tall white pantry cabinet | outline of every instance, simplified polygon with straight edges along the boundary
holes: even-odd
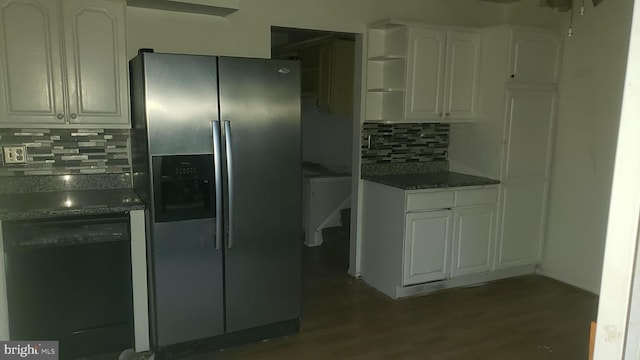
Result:
[[[559,80],[563,37],[561,33],[538,29],[504,26],[484,29],[481,83],[482,102],[480,119],[471,126],[451,128],[450,154],[451,169],[473,174],[497,178],[501,181],[499,200],[498,231],[494,270],[538,263],[542,261],[554,131],[557,108],[557,86]]]
[[[129,128],[129,115],[128,70],[125,41],[125,1],[120,0],[0,0],[0,127],[75,127],[92,126]]]

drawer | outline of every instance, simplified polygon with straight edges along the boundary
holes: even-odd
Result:
[[[454,206],[459,207],[480,205],[491,204],[496,204],[497,200],[498,191],[497,187],[493,187],[489,188],[480,189],[464,190],[459,190],[455,191],[455,201]]]
[[[417,193],[407,194],[406,209],[407,212],[418,211],[432,210],[448,208],[452,208],[454,204],[454,191],[437,191],[435,192]]]

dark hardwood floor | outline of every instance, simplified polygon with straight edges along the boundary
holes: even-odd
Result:
[[[323,258],[322,247],[304,251],[303,308],[301,331],[297,334],[234,348],[193,356],[189,360],[234,359],[428,359],[434,360],[473,359],[511,360],[532,359],[585,360],[588,353],[589,324],[596,316],[598,298],[594,295],[540,276],[528,276],[494,282],[481,286],[451,290],[429,295],[394,301],[358,280],[346,275],[341,262],[331,261],[331,256]]]

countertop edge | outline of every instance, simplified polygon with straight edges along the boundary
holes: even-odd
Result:
[[[31,220],[60,217],[82,216],[95,215],[101,215],[121,213],[125,213],[136,210],[143,210],[146,208],[144,204],[136,204],[129,206],[90,207],[73,209],[35,209],[31,210],[5,213],[0,213],[0,221]]]
[[[425,182],[409,184],[404,184],[392,181],[394,176],[373,176],[363,175],[360,179],[408,191],[413,190],[444,189],[479,186],[485,186],[498,185],[501,183],[499,180],[472,175],[460,174],[462,175],[472,177],[472,179],[467,179],[448,182]],[[405,175],[396,175],[399,177]],[[409,175],[417,175],[415,174],[406,174]]]

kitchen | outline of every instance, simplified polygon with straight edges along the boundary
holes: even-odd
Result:
[[[628,4],[607,1],[595,9],[589,8],[583,18],[576,16],[574,20],[574,37],[565,41],[559,113],[555,139],[545,251],[542,267],[548,275],[596,293],[599,288],[607,212],[612,169],[625,56],[608,56],[608,54],[625,54],[628,35],[628,21]],[[281,2],[243,1],[240,10],[224,18],[203,15],[161,11],[130,7],[126,10],[127,40],[127,59],[134,58],[139,48],[152,48],[159,52],[203,54],[218,54],[267,58],[270,54],[270,26],[281,26],[365,34],[368,24],[386,18],[408,18],[436,25],[454,25],[478,27],[509,23],[565,29],[569,20],[568,13],[555,13],[538,6],[537,1],[526,1],[509,5],[490,4],[470,1],[430,2],[405,1],[391,5],[381,3],[357,2],[346,4],[339,2]],[[600,51],[591,58],[582,56],[591,49],[591,39],[598,40]],[[351,274],[359,274],[359,265],[353,252]],[[354,177],[360,179],[359,166],[354,164]],[[355,136],[354,144],[360,147],[360,136]],[[360,135],[360,123],[353,133]],[[361,215],[356,213],[352,218],[356,219]]]

